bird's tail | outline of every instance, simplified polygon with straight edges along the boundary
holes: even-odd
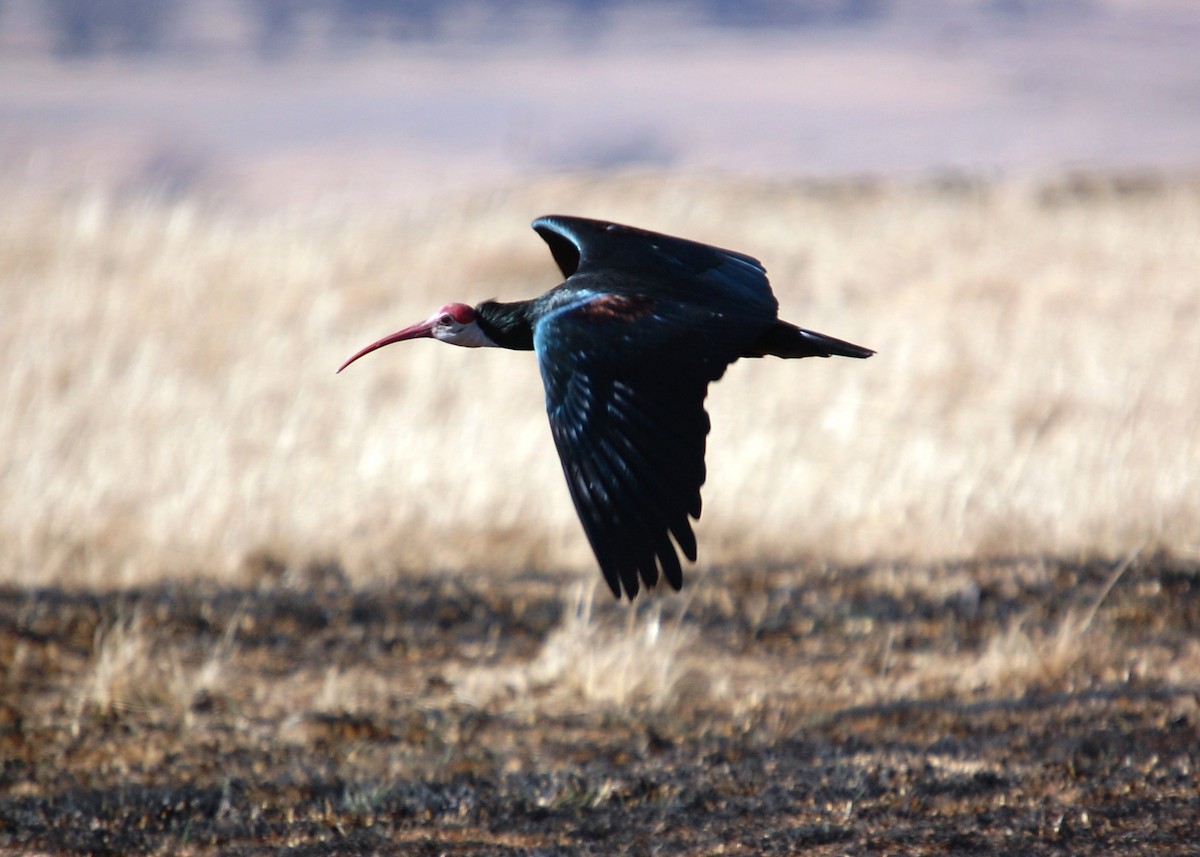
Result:
[[[804,329],[783,321],[777,322],[741,355],[749,357],[775,356],[786,359],[791,358],[839,356],[857,358],[867,358],[874,354],[874,350],[863,347],[820,333]]]

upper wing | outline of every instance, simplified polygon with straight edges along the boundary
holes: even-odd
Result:
[[[603,221],[551,214],[534,220],[532,226],[547,243],[558,266],[567,278],[605,276],[631,276],[639,280],[652,282],[656,294],[707,306],[718,311],[736,311],[758,316],[768,314],[773,320],[778,308],[762,264],[751,256],[697,242]]]
[[[695,305],[640,294],[563,291],[563,303],[540,318],[534,329],[534,345],[544,383],[550,425],[573,501],[607,583],[618,598],[623,588],[632,600],[639,588],[639,576],[650,587],[658,581],[659,569],[675,589],[682,587],[682,574],[675,543],[691,561],[696,559],[696,543],[689,519],[701,516],[700,488],[705,479],[705,443],[710,424],[703,405],[708,383],[717,379],[770,319],[730,318]]]

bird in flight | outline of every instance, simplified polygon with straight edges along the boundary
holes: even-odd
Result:
[[[391,343],[427,337],[461,346],[533,350],[538,359],[551,431],[576,510],[605,579],[616,598],[637,596],[640,583],[655,587],[661,574],[676,591],[683,585],[678,550],[695,563],[698,547],[689,518],[699,520],[709,418],[703,406],[709,384],[721,378],[727,366],[741,357],[870,357],[874,351],[779,320],[777,304],[761,262],[750,256],[688,240],[603,221],[567,216],[546,216],[533,221],[532,227],[545,240],[566,281],[537,298],[513,302],[485,301],[474,307],[454,302],[441,307],[431,317],[370,344],[346,360],[339,372],[366,354]]]

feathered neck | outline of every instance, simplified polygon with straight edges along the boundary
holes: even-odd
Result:
[[[512,350],[533,350],[533,336],[532,325],[528,313],[530,301],[520,301],[507,303],[494,301],[486,301],[475,307],[477,315],[476,322],[480,328],[497,346]]]

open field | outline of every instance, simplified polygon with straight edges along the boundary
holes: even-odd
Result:
[[[426,342],[388,349],[336,377],[333,370],[358,347],[451,301],[536,295],[558,281],[548,251],[527,225],[533,216],[557,210],[629,222],[742,249],[766,260],[785,318],[878,349],[873,360],[743,361],[712,389],[706,514],[698,529],[704,563],[819,556],[837,562],[1033,555],[1122,557],[1135,550],[1200,555],[1200,336],[1200,181],[1153,178],[1085,179],[1048,184],[839,185],[769,184],[644,176],[552,179],[402,214],[314,204],[255,218],[192,199],[168,202],[97,191],[16,203],[0,214],[0,346],[6,407],[0,417],[0,538],[6,546],[2,578],[24,584],[130,585],[196,573],[233,581],[260,554],[337,562],[355,583],[434,569],[562,567],[565,579],[593,576],[592,561],[571,508],[546,424],[536,363],[529,354],[453,349]]]
[[[14,195],[0,214],[0,557],[0,847],[24,853],[492,853],[1181,853],[1200,844],[1200,336],[1200,181],[1188,176],[1079,176],[1048,182],[780,183],[646,174],[559,177],[391,212],[327,201],[255,216],[196,194],[175,198],[101,188]],[[879,349],[871,361],[742,361],[714,389],[700,561],[679,596],[652,595],[630,611],[605,597],[554,457],[532,357],[415,343],[387,350],[334,376],[347,354],[449,300],[529,297],[556,283],[552,261],[527,221],[551,210],[621,220],[742,249],[765,260],[787,319]]]
[[[7,665],[0,708],[0,851],[27,854],[967,854],[1185,854],[1200,844],[1200,570],[1158,558],[1114,565],[1020,561],[936,567],[730,567],[684,598],[646,609],[628,623],[607,599],[586,620],[563,608],[561,576],[538,572],[498,583],[483,575],[408,576],[393,586],[353,588],[327,570],[239,587],[164,583],[110,593],[0,589],[0,654]]]

